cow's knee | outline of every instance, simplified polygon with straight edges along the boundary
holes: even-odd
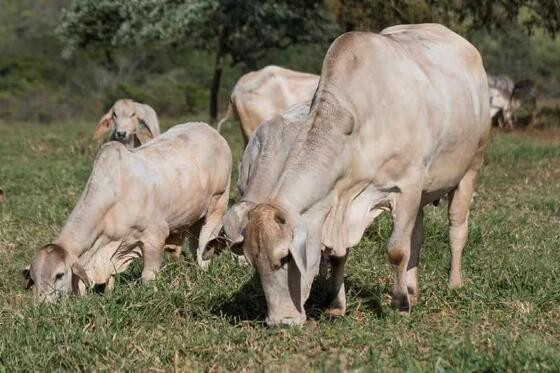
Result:
[[[390,245],[388,251],[388,255],[390,263],[395,267],[401,267],[405,259],[408,260],[407,254],[407,250],[405,250],[402,246],[398,245]]]

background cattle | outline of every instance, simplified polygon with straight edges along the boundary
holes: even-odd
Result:
[[[217,127],[219,132],[223,123],[232,115],[240,121],[242,131],[246,142],[258,126],[264,121],[276,114],[282,114],[291,106],[311,100],[319,81],[319,76],[295,71],[276,66],[267,66],[260,70],[248,73],[241,77],[233,89],[228,110],[224,118],[219,122]]]
[[[148,105],[136,102],[129,99],[121,99],[116,101],[106,114],[102,117],[97,126],[94,136],[96,138],[100,138],[110,132],[110,139],[121,142],[130,148],[137,147],[145,143],[160,134],[160,128],[158,119],[155,110]]]
[[[527,104],[529,113],[525,125],[529,125],[533,118],[534,112],[536,108],[536,93],[533,84],[530,80],[523,80],[515,83],[509,76],[492,76],[488,75],[488,80],[490,104],[490,113],[493,123],[499,127],[511,130],[515,128],[518,124],[516,112],[525,101]]]

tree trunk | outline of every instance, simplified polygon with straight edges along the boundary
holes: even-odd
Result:
[[[214,68],[214,72],[211,86],[210,97],[210,119],[211,123],[215,123],[217,119],[218,109],[218,99],[222,73],[223,69],[222,63],[223,59],[221,48],[217,51],[216,58]]]

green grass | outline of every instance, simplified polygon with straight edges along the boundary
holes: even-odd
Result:
[[[98,145],[90,141],[94,123],[72,123],[44,127],[30,124],[0,126],[0,184],[8,199],[0,209],[0,372],[23,371],[81,370],[158,371],[302,370],[427,371],[560,371],[560,141],[497,132],[490,143],[470,221],[470,239],[464,255],[465,288],[453,292],[446,287],[449,258],[445,204],[426,208],[426,238],[421,257],[421,298],[410,317],[401,317],[389,308],[392,277],[385,250],[391,220],[383,216],[368,230],[360,245],[352,250],[347,268],[348,313],[344,319],[330,320],[322,316],[323,284],[319,281],[307,306],[311,320],[303,327],[270,329],[263,326],[265,303],[258,279],[250,268],[237,264],[227,252],[216,259],[206,273],[198,269],[190,255],[178,264],[168,260],[153,286],[139,283],[140,264],[119,278],[113,295],[107,296],[93,294],[80,298],[69,298],[54,305],[32,305],[31,294],[21,288],[20,269],[29,263],[37,248],[53,239],[72,208],[87,179]],[[226,135],[233,148],[237,166],[242,144],[237,125],[229,125]]]

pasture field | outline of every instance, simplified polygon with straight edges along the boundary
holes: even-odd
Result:
[[[68,298],[55,305],[32,305],[30,293],[21,288],[20,270],[29,263],[36,249],[54,238],[79,196],[88,177],[98,145],[90,139],[96,123],[71,123],[44,126],[28,124],[0,125],[0,184],[8,199],[0,208],[0,372],[27,371],[342,371],[560,371],[560,133],[552,129],[541,132],[495,133],[488,147],[470,220],[470,238],[464,254],[465,288],[454,291],[447,290],[448,261],[446,202],[426,208],[425,237],[420,266],[420,300],[409,318],[401,316],[390,310],[391,269],[386,254],[386,242],[390,232],[390,219],[383,215],[367,232],[359,246],[352,250],[347,267],[346,280],[349,307],[345,318],[332,320],[322,316],[324,281],[319,279],[307,304],[310,321],[302,328],[266,328],[263,324],[266,303],[254,270],[236,263],[228,251],[216,258],[206,273],[197,268],[187,249],[182,262],[172,263],[167,256],[165,266],[155,283],[146,285],[139,282],[140,264],[118,278],[115,291],[109,296],[93,294],[80,298]],[[242,142],[237,125],[228,125],[225,135],[233,148],[236,165],[241,155]],[[234,190],[232,200],[239,196]]]

